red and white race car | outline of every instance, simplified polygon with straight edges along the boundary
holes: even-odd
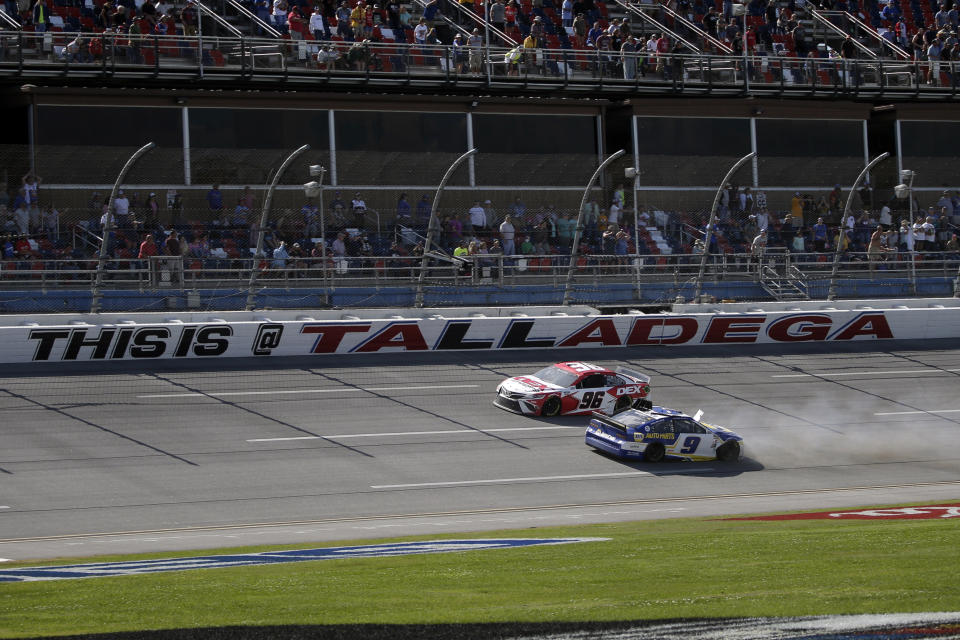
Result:
[[[650,378],[643,374],[620,366],[614,370],[583,362],[561,362],[545,368],[529,376],[520,376],[506,379],[498,387],[494,405],[507,410],[526,415],[537,415],[549,417],[559,415],[587,415],[596,411],[611,414],[630,407],[635,400],[646,398],[650,390]]]

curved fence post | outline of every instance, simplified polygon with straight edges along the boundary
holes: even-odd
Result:
[[[833,302],[837,297],[837,288],[836,283],[840,259],[842,242],[841,239],[844,232],[844,225],[849,214],[854,193],[871,168],[891,155],[887,152],[884,152],[868,163],[858,176],[850,189],[845,205],[837,235],[837,240],[834,252],[834,256],[827,299]],[[912,199],[912,192],[910,196]]]
[[[252,311],[254,307],[254,291],[259,273],[260,257],[262,250],[265,232],[265,227],[267,223],[273,195],[277,183],[292,161],[298,156],[309,149],[309,145],[305,144],[294,151],[285,159],[275,174],[268,189],[265,199],[258,230],[256,248],[251,269],[246,306],[246,311]]]
[[[750,152],[735,163],[727,173],[721,182],[712,204],[704,239],[704,247],[695,287],[694,298],[694,302],[698,301],[700,297],[702,289],[702,284],[709,255],[710,243],[712,236],[712,230],[716,220],[716,210],[723,190],[726,186],[731,178],[743,165],[756,156],[756,152]]]
[[[467,159],[476,153],[477,149],[473,148],[462,155],[451,164],[444,175],[439,185],[431,207],[430,217],[428,222],[426,239],[424,245],[420,271],[418,278],[415,300],[415,307],[422,308],[424,301],[424,286],[430,251],[434,235],[439,201],[445,186],[455,169]]]
[[[102,284],[110,235],[115,228],[113,211],[114,203],[119,187],[129,170],[139,158],[155,146],[154,142],[148,142],[134,153],[127,161],[118,175],[112,189],[107,205],[105,222],[103,227],[101,244],[99,252],[95,278],[92,290],[90,313],[95,314],[100,312],[101,294],[100,289]]]
[[[572,288],[574,273],[576,267],[579,254],[579,245],[583,228],[583,221],[584,211],[589,193],[597,179],[605,167],[618,158],[625,154],[625,150],[621,149],[610,156],[599,165],[590,179],[584,190],[579,209],[574,234],[570,262],[567,274],[562,305],[569,306],[572,295]]]

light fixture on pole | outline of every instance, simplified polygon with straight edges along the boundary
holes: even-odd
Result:
[[[323,165],[309,165],[309,175],[318,179],[303,185],[305,196],[308,198],[319,198],[318,212],[320,221],[321,251],[321,256],[323,269],[326,270],[326,246],[325,219],[323,197],[323,178],[327,170]]]
[[[895,186],[894,190],[896,197],[901,199],[908,198],[910,233],[911,237],[913,233],[914,213],[914,201],[912,191],[913,182],[916,175],[914,171],[907,169],[902,169],[899,173],[901,183]],[[909,255],[909,267],[911,294],[916,295],[915,252],[914,250],[916,238],[914,237],[912,242],[908,245]]]

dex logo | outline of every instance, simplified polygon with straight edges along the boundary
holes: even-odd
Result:
[[[273,349],[279,346],[283,331],[283,326],[280,324],[261,324],[258,329],[252,349],[254,355],[260,356],[267,355],[271,355]]]

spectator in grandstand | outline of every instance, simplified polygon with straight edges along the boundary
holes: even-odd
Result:
[[[818,252],[824,252],[826,248],[827,236],[827,227],[822,217],[819,217],[812,230],[813,234],[814,250]]]
[[[573,31],[573,45],[575,49],[581,49],[586,46],[587,34],[588,30],[587,26],[587,22],[583,13],[577,13],[572,25]]]
[[[560,216],[556,222],[557,243],[561,250],[566,251],[571,248],[576,226],[576,221],[571,214],[567,213]]]
[[[206,197],[209,209],[217,217],[223,209],[223,198],[219,188],[220,184],[213,184],[210,190],[207,192]]]
[[[636,39],[630,35],[623,43],[620,49],[621,53],[621,60],[623,71],[623,76],[625,80],[632,80],[636,78],[637,70],[637,56],[638,44]]]
[[[484,201],[483,207],[485,212],[486,228],[489,229],[493,229],[498,228],[499,222],[496,210],[491,201],[488,199]]]
[[[477,200],[468,212],[468,217],[472,230],[473,235],[483,233],[487,225],[486,213],[479,200]]]
[[[183,34],[186,36],[193,36],[197,35],[197,29],[199,21],[198,14],[198,10],[192,0],[188,0],[186,5],[179,13],[179,18],[183,28]],[[176,35],[176,33],[172,33],[169,35]]]
[[[304,20],[302,15],[301,15],[299,6],[295,4],[291,6],[286,19],[287,32],[293,40],[303,40]]]
[[[415,44],[424,45],[426,44],[426,40],[429,29],[426,19],[421,17],[414,29],[414,40]]]
[[[353,40],[353,32],[350,25],[351,8],[345,0],[341,0],[336,10],[335,15],[337,22],[337,35],[348,42]]]
[[[272,259],[271,267],[275,269],[285,269],[287,260],[290,256],[285,241],[281,241],[279,245],[272,253],[273,261]]]
[[[366,204],[362,197],[360,192],[356,192],[354,198],[351,202],[351,206],[350,210],[353,217],[353,221],[356,228],[361,229],[365,227],[367,208]]]
[[[924,220],[922,217],[918,217],[912,224],[912,234],[914,242],[914,247],[916,251],[927,251],[926,240],[926,233],[923,227]]]
[[[929,45],[926,52],[928,63],[927,83],[935,86],[940,84],[940,65],[942,46],[939,36],[935,36]]]
[[[423,12],[423,18],[426,22],[428,26],[433,25],[439,11],[439,0],[428,0],[425,4]]]
[[[901,219],[898,235],[898,248],[902,251],[912,252],[914,249],[914,241],[912,228],[907,219]]]
[[[330,34],[326,22],[326,20],[319,5],[315,5],[309,19],[309,29],[315,40],[319,40],[328,39]]]
[[[49,21],[50,11],[45,0],[37,0],[32,9],[32,19],[35,33],[42,33],[46,31],[49,25]]]
[[[929,251],[938,251],[939,248],[936,236],[936,227],[933,216],[926,216],[923,220],[921,227],[922,231],[924,234],[924,250]]]
[[[88,43],[86,38],[78,34],[77,37],[70,41],[65,47],[64,54],[68,62],[72,62],[89,63],[93,62],[93,57],[90,52]]]
[[[158,255],[158,248],[154,240],[154,236],[151,234],[147,234],[139,246],[138,255],[138,260],[145,261],[154,256]],[[145,268],[147,264],[141,264],[140,267]]]
[[[31,172],[28,172],[22,177],[21,182],[24,198],[28,208],[36,207],[39,199],[39,187],[42,182],[42,178]]]
[[[273,8],[272,15],[274,28],[282,33],[287,33],[287,22],[289,11],[289,6],[287,0],[273,0]]]
[[[504,220],[499,226],[499,230],[502,241],[503,251],[505,255],[515,255],[515,228],[513,224],[513,220],[511,216],[507,215]]]
[[[457,33],[454,37],[451,45],[454,68],[456,73],[463,73],[467,70],[468,58],[465,42],[462,33]]]
[[[366,21],[366,5],[364,1],[360,0],[352,9],[350,13],[349,22],[352,33],[355,40],[363,39],[362,38]]]
[[[115,216],[115,223],[118,228],[122,229],[130,227],[130,202],[122,189],[117,191],[117,194],[113,202],[113,207]]]
[[[300,210],[303,226],[303,236],[309,238],[320,236],[320,225],[318,208],[312,198],[308,198]]]
[[[426,225],[429,220],[432,208],[428,194],[423,194],[420,200],[417,204],[416,210],[416,214],[418,225]]]
[[[43,209],[41,220],[42,229],[49,241],[55,243],[59,237],[59,211],[48,203]]]
[[[479,73],[482,69],[483,51],[482,53],[483,38],[481,37],[479,28],[474,28],[467,41],[469,52],[469,57],[470,71],[473,73]]]
[[[447,216],[443,221],[442,226],[441,243],[449,251],[460,244],[463,239],[463,224],[457,216]]]
[[[536,63],[536,40],[532,34],[529,33],[523,40],[522,47],[513,50],[507,54],[509,56],[518,50],[522,52],[520,57],[516,60],[505,58],[509,65],[518,65],[521,60],[524,64],[524,68],[527,74],[534,72]]]
[[[489,5],[489,19],[492,26],[499,31],[504,32],[506,28],[506,6],[503,0],[497,0]]]
[[[407,199],[407,194],[404,192],[399,195],[396,207],[396,213],[397,223],[408,226],[412,223],[411,206]]]
[[[30,212],[27,208],[26,202],[25,204],[22,200],[14,204],[13,216],[13,220],[17,227],[17,231],[25,235],[30,233]]]

